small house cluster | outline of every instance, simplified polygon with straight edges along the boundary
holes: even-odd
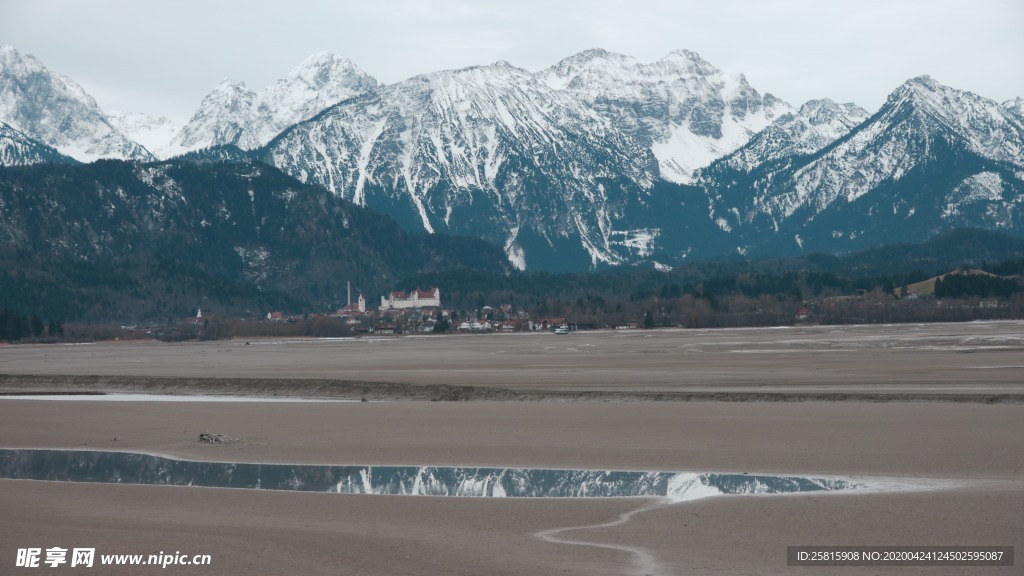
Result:
[[[410,333],[429,333],[435,330],[469,332],[564,331],[575,330],[575,325],[570,325],[565,317],[550,317],[531,320],[525,312],[514,313],[512,304],[503,304],[498,308],[484,306],[478,310],[463,313],[442,309],[440,287],[434,287],[424,290],[418,287],[410,292],[394,291],[381,297],[379,309],[367,309],[366,297],[360,292],[353,301],[351,286],[349,285],[346,305],[332,313],[324,315],[305,315],[301,318],[289,317],[278,311],[267,313],[266,320],[272,322],[294,322],[298,320],[318,317],[333,318],[343,323],[356,333],[381,334]]]
[[[391,334],[405,331],[424,332],[431,332],[438,320],[447,316],[447,312],[441,309],[440,289],[436,287],[424,291],[418,288],[410,292],[394,291],[382,297],[380,307],[375,310],[367,310],[365,297],[361,292],[353,303],[349,288],[348,303],[331,316],[342,320],[357,332],[380,334]]]

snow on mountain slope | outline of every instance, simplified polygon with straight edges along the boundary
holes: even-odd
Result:
[[[266,120],[257,139],[264,144],[291,125],[312,117],[328,107],[347,99],[376,89],[379,83],[348,60],[330,53],[322,52],[310,56],[284,77],[265,89],[260,94],[258,117]]]
[[[947,221],[956,221],[969,206],[981,204],[985,205],[984,216],[991,228],[997,229],[1013,228],[1013,216],[1016,211],[1006,205],[1008,200],[1011,205],[1015,199],[1007,197],[1005,183],[1000,174],[991,172],[981,172],[965,179],[945,196],[942,214],[942,218]]]
[[[148,160],[154,158],[144,147],[128,138],[114,127],[92,97],[79,85],[69,78],[50,71],[34,56],[20,53],[11,46],[1,46],[0,51],[0,120],[41,142],[57,149],[61,153],[86,162],[101,158]]]
[[[1017,99],[1010,100],[1003,103],[1004,108],[1005,107],[1018,116],[1024,118],[1024,98],[1020,97],[1015,98]]]
[[[778,216],[789,216],[798,206],[809,205],[819,212],[838,198],[851,202],[886,181],[897,181],[919,164],[928,160],[931,149],[938,140],[963,146],[980,157],[1024,167],[1024,121],[1010,113],[1000,104],[974,94],[945,86],[925,75],[908,81],[891,94],[882,109],[867,122],[820,157],[793,173],[794,186],[789,193],[761,198],[767,208]]]
[[[310,56],[278,81],[257,93],[241,83],[225,80],[206,96],[194,116],[171,141],[165,149],[176,154],[209,146],[229,144],[245,149],[253,149],[262,146],[291,125],[312,117],[326,108],[343,100],[374,90],[378,82],[349,61],[329,53],[318,53]]]
[[[167,118],[153,116],[146,113],[111,111],[107,113],[110,122],[115,128],[159,157],[166,156],[165,148],[179,130],[179,126]]]
[[[798,111],[784,114],[763,130],[755,135],[747,144],[722,160],[724,164],[733,169],[749,172],[761,164],[787,157],[813,154],[850,132],[855,127],[869,117],[870,113],[851,103],[838,104],[828,99],[808,101]]]
[[[651,186],[654,160],[649,151],[611,126],[571,94],[554,90],[527,71],[503,63],[421,75],[344,102],[282,134],[267,147],[268,161],[307,182],[317,182],[355,202],[407,214],[423,229],[481,235],[503,244],[511,261],[521,267],[536,256],[524,248],[523,236],[552,248],[569,243],[586,252],[592,263],[622,261],[622,251],[634,250],[636,231],[616,229],[616,216],[624,199],[619,186],[636,195]]]
[[[243,134],[255,124],[253,109],[258,96],[243,83],[225,79],[203,98],[199,108],[188,123],[178,132],[164,149],[170,154],[178,154],[191,150],[224,144],[234,145],[240,147],[259,145],[256,141],[250,138],[243,139]]]
[[[539,73],[538,77],[553,88],[573,95],[591,106],[617,129],[630,134],[649,147],[657,158],[661,178],[678,183],[693,183],[694,171],[737,149],[779,116],[791,110],[789,105],[769,94],[763,96],[751,87],[742,75],[726,75],[691,51],[676,51],[655,62],[645,63],[631,57],[602,50],[588,50],[570,57]]]
[[[45,162],[55,162],[74,163],[74,160],[61,154],[57,150],[34,139],[3,122],[0,122],[0,166],[23,166]]]
[[[1024,230],[1024,121],[1002,105],[972,93],[947,87],[926,76],[911,79],[893,91],[879,111],[821,149],[805,155],[787,153],[772,160],[773,150],[792,149],[787,129],[801,125],[785,118],[754,138],[746,148],[701,172],[701,182],[711,201],[709,214],[743,251],[753,247],[761,253],[776,254],[791,251],[843,251],[894,242],[921,242],[939,232],[965,227],[1010,230]],[[841,132],[844,123],[857,121],[858,111],[849,116],[832,112],[815,133],[822,137]],[[801,109],[819,116],[830,107],[818,104]]]

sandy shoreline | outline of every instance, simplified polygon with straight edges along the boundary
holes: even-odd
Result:
[[[140,401],[207,398],[211,401],[232,399],[281,402],[306,400],[341,401],[538,401],[673,402],[942,402],[993,404],[1024,404],[1024,393],[1007,392],[991,387],[983,391],[967,387],[913,390],[912,388],[879,386],[846,390],[782,389],[743,390],[722,389],[716,391],[692,390],[649,391],[639,390],[587,390],[529,389],[425,384],[383,383],[309,379],[212,378],[70,375],[48,376],[0,374],[0,398],[49,397],[72,400],[99,400],[106,396],[113,400],[130,400],[133,394]]]
[[[1020,566],[1004,568],[809,568],[785,566],[787,545],[1009,545],[1024,548],[1024,405],[965,402],[673,402],[612,400],[446,402],[157,402],[0,399],[0,446],[137,451],[210,461],[577,468],[879,477],[941,483],[942,489],[854,495],[727,496],[667,506],[650,499],[526,500],[372,496],[0,480],[0,562],[10,566],[19,547],[96,547],[98,552],[147,554],[165,551],[213,555],[213,567],[169,566],[166,571],[193,574],[635,574],[646,557],[648,572],[659,574],[1017,574]],[[322,379],[403,382],[408,385],[620,393],[739,391],[878,393],[887,381],[901,393],[974,394],[980,387],[1003,394],[1020,393],[1022,323],[982,323],[826,333],[819,327],[809,331],[724,331],[698,338],[691,333],[642,336],[596,335],[569,341],[551,337],[462,340],[458,350],[440,350],[441,338],[363,344],[354,352],[346,342],[265,345],[258,354],[241,342],[198,345],[120,344],[70,347],[7,347],[0,351],[1,373],[55,378],[99,376],[166,378],[268,378],[290,382]],[[199,431],[228,434],[245,441],[217,446],[197,442]],[[159,570],[151,567],[92,568],[90,574],[127,574]],[[560,527],[605,526],[556,532],[557,538],[591,544],[565,544],[537,537]],[[0,392],[14,389],[12,377],[0,383]],[[525,360],[544,367],[516,371]],[[748,350],[799,350],[775,355]]]
[[[621,548],[638,548],[656,560],[658,574],[806,573],[875,574],[879,568],[810,569],[785,567],[785,546],[821,544],[842,545],[1020,545],[1024,540],[1024,443],[1019,405],[824,403],[429,403],[415,402],[306,404],[13,401],[0,401],[0,433],[6,446],[136,450],[203,460],[265,462],[523,466],[747,472],[946,480],[960,488],[890,494],[724,497],[650,509],[617,526],[560,533],[562,538],[607,544],[620,550],[548,543],[534,535],[558,527],[602,524],[653,502],[645,499],[548,500],[544,501],[308,494],[196,488],[97,485],[0,480],[0,507],[12,521],[0,529],[0,540],[13,546],[81,544],[127,554],[169,549],[212,554],[221,561],[214,569],[188,568],[188,573],[241,574],[289,571],[319,574],[563,574],[632,574],[636,558]],[[248,442],[213,446],[195,441],[201,430],[215,430]],[[964,569],[926,568],[917,573],[962,574]],[[986,574],[1012,574],[1013,568],[986,568]]]
[[[8,381],[17,375],[94,377],[131,377],[188,379],[201,386],[206,381],[239,380],[298,380],[391,386],[501,388],[524,393],[536,391],[657,393],[702,392],[838,392],[1023,394],[1024,386],[1024,321],[951,324],[862,326],[813,326],[766,329],[615,331],[582,332],[566,336],[550,334],[506,334],[427,337],[407,336],[315,341],[234,341],[180,344],[117,342],[67,346],[41,344],[0,348],[0,371]]]

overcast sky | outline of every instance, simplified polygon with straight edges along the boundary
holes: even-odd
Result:
[[[744,73],[753,87],[798,105],[812,98],[826,97],[876,110],[894,88],[909,78],[927,73],[942,83],[1001,101],[1024,95],[1024,0],[624,0],[530,0],[506,1],[458,0],[286,0],[0,0],[0,42],[37,56],[46,66],[79,82],[106,110],[141,111],[186,122],[205,94],[226,77],[244,82],[258,90],[286,73],[312,52],[329,51],[348,58],[382,82],[393,83],[421,73],[504,60],[536,72],[584,49],[597,47],[651,61],[679,48],[692,49],[722,71]]]

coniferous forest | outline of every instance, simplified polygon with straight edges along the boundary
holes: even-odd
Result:
[[[0,341],[78,336],[82,324],[173,326],[202,309],[214,322],[185,336],[224,337],[242,329],[226,327],[223,318],[256,319],[275,309],[299,318],[330,313],[346,304],[348,288],[372,301],[392,290],[440,286],[446,307],[458,318],[563,318],[582,326],[595,328],[633,322],[640,325],[701,327],[785,325],[800,321],[831,323],[920,321],[1023,317],[1024,238],[968,228],[940,235],[922,244],[898,244],[841,255],[811,254],[799,257],[750,259],[737,257],[678,263],[670,270],[647,263],[568,273],[514,271],[502,249],[478,238],[407,232],[395,220],[341,199],[320,187],[303,185],[264,163],[234,159],[234,163],[171,161],[153,164],[102,161],[87,165],[44,165],[0,169],[0,202],[5,214],[0,230],[0,304],[6,309]],[[301,329],[306,335],[340,333],[336,326],[312,321]],[[922,282],[930,288],[925,293],[913,287]]]

